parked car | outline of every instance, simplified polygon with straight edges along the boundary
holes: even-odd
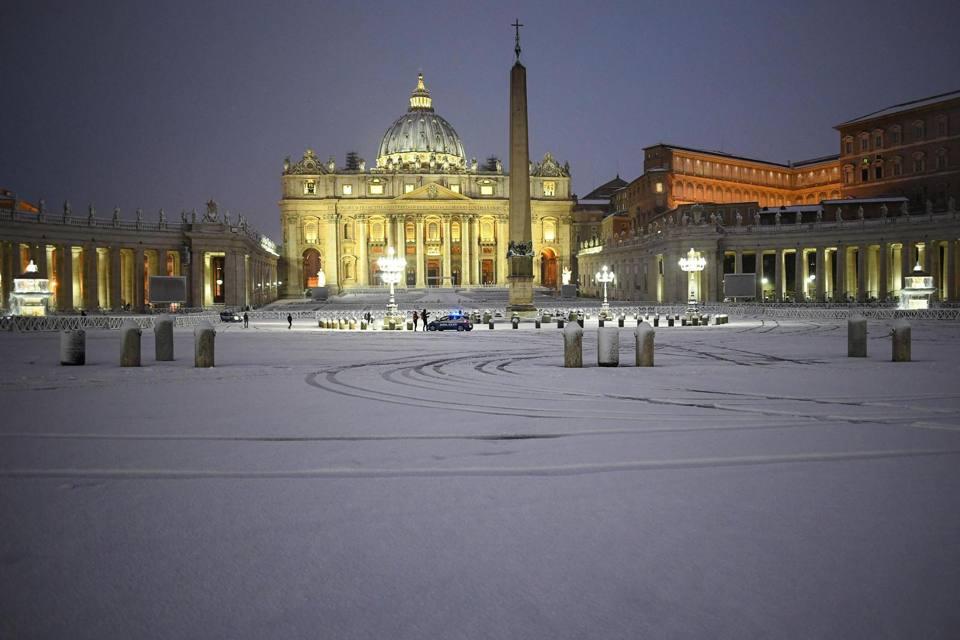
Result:
[[[236,312],[230,311],[223,311],[219,314],[221,322],[242,322],[242,316]]]
[[[447,315],[431,321],[427,324],[427,331],[440,331],[447,330],[468,331],[472,330],[473,326],[472,322],[466,316],[458,315]]]

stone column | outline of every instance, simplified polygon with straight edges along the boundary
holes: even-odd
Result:
[[[326,278],[327,286],[335,293],[339,292],[339,271],[338,232],[339,230],[337,221],[335,216],[331,214],[326,217],[325,222],[325,232],[323,238],[323,261],[322,265]],[[265,265],[261,265],[261,280],[266,280],[265,274],[267,269]]]
[[[0,308],[8,308],[10,295],[13,291],[13,278],[20,274],[15,274],[15,244],[11,242],[3,242],[0,245],[0,260],[0,284],[2,284],[2,300],[0,300]]]
[[[526,70],[519,60],[519,44],[516,50],[517,60],[510,73],[510,111],[509,134],[510,170],[509,181],[509,241],[517,245],[521,244],[532,249],[532,222],[530,202],[529,156],[526,78]],[[533,305],[533,271],[532,258],[527,256],[514,256],[509,259],[509,310],[516,312],[531,312],[535,309]],[[505,253],[507,247],[501,247],[501,253]]]
[[[804,301],[806,288],[805,269],[805,260],[804,251],[802,246],[797,246],[794,259],[795,265],[795,277],[794,281],[795,297],[795,301]]]
[[[867,297],[867,282],[868,284],[867,274],[868,258],[867,260],[868,249],[868,245],[861,245],[857,247],[857,294],[856,298],[857,302],[865,302]]]
[[[878,258],[879,274],[878,297],[881,303],[885,301],[889,294],[889,264],[888,245],[885,241],[880,241]]]
[[[86,311],[93,311],[97,310],[99,306],[98,297],[98,257],[96,247],[93,243],[87,243],[83,245],[82,275],[83,283],[83,306]]]
[[[131,302],[135,311],[142,312],[145,307],[145,295],[144,280],[145,276],[144,259],[144,251],[141,247],[134,250],[133,279],[134,277],[134,300]]]
[[[367,221],[365,216],[357,216],[357,239],[358,247],[357,282],[358,286],[369,286],[368,242],[367,239]]]
[[[442,259],[443,278],[441,282],[441,286],[448,288],[452,286],[451,255],[453,246],[451,232],[451,220],[449,216],[445,216],[442,222],[442,232],[443,236],[442,249],[443,254]]]
[[[915,253],[914,243],[909,241],[904,241],[902,244],[901,255],[901,277],[898,289],[902,289],[904,282],[904,278],[910,275],[914,266],[914,251]]]
[[[462,284],[468,286],[474,284],[473,273],[473,247],[472,220],[468,215],[461,217],[461,264]]]
[[[498,286],[504,286],[508,284],[507,278],[508,274],[507,259],[506,255],[508,247],[508,241],[507,218],[498,218],[497,222],[496,267],[497,271],[496,276],[496,282]]]
[[[784,298],[784,263],[785,255],[783,249],[778,248],[776,251],[775,274],[775,291],[774,300],[778,302],[782,302]]]
[[[756,291],[755,296],[757,302],[763,302],[763,279],[764,275],[763,266],[763,249],[758,248],[756,252],[756,261],[755,274],[756,278],[755,285]]]
[[[56,302],[58,311],[63,311],[72,310],[73,306],[73,281],[72,258],[71,246],[61,244],[56,246],[57,266],[57,281]]]
[[[735,251],[735,255],[734,274],[741,274],[743,269],[742,262],[743,264],[743,254],[741,250]]]
[[[820,246],[816,248],[816,268],[815,272],[816,278],[816,302],[825,302],[826,289],[828,282],[828,271],[826,268],[826,253],[824,247]]]
[[[925,260],[925,268],[933,278],[933,284],[936,290],[932,297],[936,301],[942,298],[941,294],[942,288],[942,276],[940,267],[939,244],[939,240],[928,240]]]
[[[946,246],[947,276],[947,299],[951,302],[957,302],[960,297],[960,286],[958,286],[958,269],[957,250],[958,248],[956,240],[949,240]]]
[[[236,276],[237,269],[236,260],[236,253],[228,248],[224,253],[224,271],[223,275],[224,287],[224,306],[237,306],[237,292],[238,284]]]
[[[204,265],[205,257],[203,251],[194,248],[191,255],[190,272],[190,289],[191,293],[190,300],[190,307],[201,308],[205,306],[204,295]]]
[[[119,310],[121,307],[121,294],[122,290],[121,281],[121,247],[115,246],[110,248],[109,253],[109,306],[114,310]]]
[[[424,251],[424,221],[422,217],[418,216],[415,221],[416,238],[416,288],[423,288],[426,286],[425,277]]]
[[[846,245],[838,245],[836,253],[836,281],[834,285],[834,300],[840,302],[846,302],[847,298]]]

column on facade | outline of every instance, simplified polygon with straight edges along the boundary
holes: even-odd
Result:
[[[10,295],[13,291],[13,279],[15,276],[15,247],[14,243],[8,242],[3,242],[0,246],[0,284],[2,284],[2,300],[0,300],[0,307],[7,307],[9,303]]]
[[[735,250],[734,259],[734,274],[741,274],[743,270],[743,254],[742,250]]]
[[[828,282],[828,270],[826,267],[826,252],[824,247],[820,246],[816,248],[816,267],[815,271],[816,289],[816,302],[825,302],[826,289]]]
[[[357,216],[357,241],[358,245],[357,284],[360,286],[367,286],[371,284],[369,280],[368,248],[367,233],[367,221],[366,216]]]
[[[957,255],[957,240],[949,240],[946,244],[945,248],[946,270],[947,281],[946,288],[947,300],[951,302],[957,302],[960,297],[960,289],[958,289],[958,275],[957,270],[958,266]]]
[[[887,242],[881,240],[879,247],[878,258],[879,275],[878,294],[878,298],[880,302],[885,302],[889,294],[889,255]]]
[[[93,311],[99,308],[98,295],[98,259],[96,246],[92,243],[84,243],[82,250],[82,256],[83,302],[83,307],[88,311]]]
[[[806,291],[805,266],[805,259],[803,247],[799,245],[795,249],[794,264],[795,275],[794,282],[794,300],[798,302],[804,300],[804,295]]]
[[[72,253],[70,244],[58,244],[55,249],[56,255],[56,265],[57,269],[56,274],[57,285],[56,296],[56,304],[58,311],[63,311],[73,309],[73,284]]]
[[[340,259],[338,248],[338,223],[335,215],[331,214],[325,216],[322,222],[325,226],[323,237],[322,268],[324,272],[327,286],[331,288],[335,293],[339,292],[340,279],[339,278]],[[267,265],[263,262],[260,266],[260,276],[262,280],[266,278]]]
[[[205,306],[203,281],[204,277],[204,263],[205,259],[204,252],[195,248],[192,252],[191,256],[190,271],[190,289],[191,293],[190,306],[197,308],[201,308]]]
[[[784,267],[785,253],[783,249],[780,248],[776,249],[775,272],[775,291],[774,300],[778,302],[782,302],[784,298]]]
[[[838,245],[836,253],[836,280],[834,290],[834,300],[840,302],[846,302],[847,298],[847,247],[844,245]]]
[[[940,293],[942,289],[942,275],[940,265],[939,240],[928,240],[926,244],[925,268],[929,274],[933,277],[933,285],[936,291],[933,298],[937,300],[942,299]]]
[[[902,289],[904,282],[904,278],[910,275],[914,266],[914,259],[915,247],[913,242],[905,240],[902,244],[901,255],[901,276],[899,286],[898,288]]]
[[[224,253],[223,280],[224,295],[223,297],[225,306],[237,306],[237,270],[236,259],[237,257],[236,252],[228,248]]]
[[[857,261],[856,265],[857,271],[857,294],[856,298],[857,302],[865,302],[867,297],[868,280],[867,276],[868,258],[868,245],[861,245],[857,247]]]
[[[142,247],[139,247],[134,250],[133,277],[134,281],[133,285],[134,299],[131,303],[136,311],[143,311],[145,304],[145,300],[144,281],[145,277],[144,258],[144,251]]]
[[[425,277],[424,251],[424,220],[422,216],[417,216],[415,223],[416,257],[416,288],[423,288],[426,286]]]
[[[508,229],[508,219],[505,215],[497,218],[497,243],[496,247],[497,255],[496,263],[497,273],[496,281],[498,285],[504,286],[508,283],[507,276],[509,275],[507,264],[507,254],[509,238]]]
[[[756,249],[755,274],[755,287],[756,291],[755,296],[757,302],[764,302],[763,291],[763,279],[765,275],[763,268],[763,249],[759,247]]]
[[[118,246],[114,246],[109,249],[109,285],[108,304],[112,309],[117,310],[121,309],[121,294],[122,290],[121,269],[121,248]]]
[[[468,286],[474,284],[473,275],[473,248],[472,219],[468,216],[461,216],[461,262],[462,284]]]
[[[396,215],[394,218],[394,228],[395,232],[394,237],[395,247],[398,255],[405,257],[406,243],[404,219],[402,215]],[[405,280],[403,280],[403,284],[405,284]]]
[[[449,216],[445,216],[442,221],[443,227],[443,237],[442,250],[443,278],[441,282],[441,286],[452,286],[451,256],[453,247],[451,231],[451,220]]]

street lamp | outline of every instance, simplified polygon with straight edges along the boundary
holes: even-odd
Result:
[[[680,258],[678,263],[682,271],[688,272],[689,297],[688,306],[690,311],[696,312],[697,303],[696,286],[696,274],[704,270],[706,265],[706,259],[691,247],[685,257]]]
[[[595,274],[595,281],[603,284],[603,302],[601,306],[601,315],[605,320],[609,315],[609,306],[607,298],[607,284],[613,282],[615,279],[615,274],[609,270],[607,266],[603,265],[600,271]]]
[[[394,285],[399,283],[401,274],[405,271],[405,259],[399,256],[395,256],[394,247],[387,247],[387,255],[379,258],[377,263],[381,273],[381,278],[384,283],[389,285],[389,301],[387,305],[387,313],[385,319],[388,323],[391,319],[397,322],[403,321],[399,317],[397,304],[395,303],[394,290]]]

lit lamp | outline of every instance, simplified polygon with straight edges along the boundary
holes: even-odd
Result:
[[[687,272],[688,274],[689,293],[688,312],[697,312],[697,295],[696,290],[697,274],[705,269],[706,263],[706,259],[691,247],[685,257],[680,258],[678,263],[682,271]]]
[[[595,274],[595,281],[603,284],[603,301],[600,314],[605,320],[609,315],[609,306],[607,298],[607,284],[613,282],[615,279],[615,274],[609,270],[607,266],[603,265],[600,271]]]
[[[381,278],[384,283],[389,285],[389,301],[387,305],[387,312],[385,320],[389,322],[392,318],[395,322],[402,322],[402,318],[399,316],[397,304],[395,302],[394,285],[399,283],[401,275],[405,270],[406,261],[403,257],[393,255],[395,252],[393,247],[387,247],[387,255],[379,258],[377,263],[381,273]]]

